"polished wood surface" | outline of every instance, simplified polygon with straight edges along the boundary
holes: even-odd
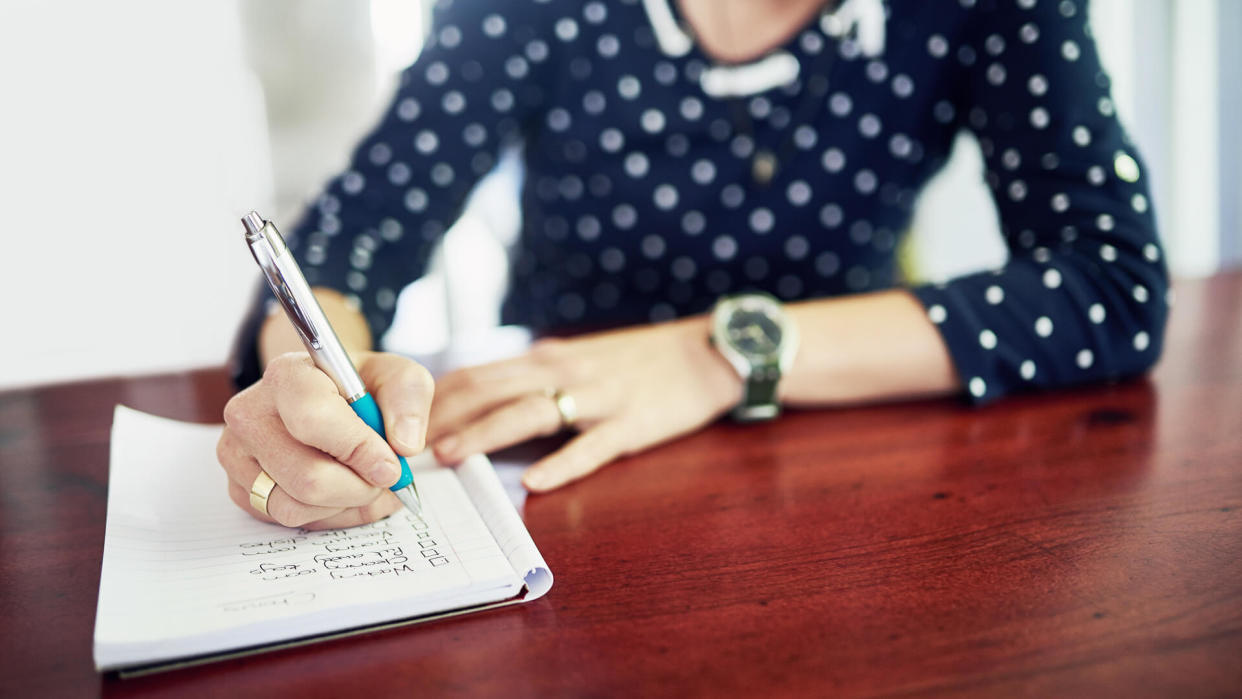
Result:
[[[93,672],[91,644],[104,530],[110,414],[116,402],[179,419],[216,421],[230,390],[221,370],[103,381],[0,392],[0,696],[428,696],[908,694],[1216,696],[1242,694],[1242,274],[1235,273],[1180,285],[1162,362],[1149,379],[1009,399],[980,410],[945,401],[793,414],[766,426],[721,425],[621,463],[567,489],[528,500],[523,516],[557,578],[551,594],[533,604],[126,681]]]

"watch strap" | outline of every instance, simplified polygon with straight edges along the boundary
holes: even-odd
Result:
[[[777,393],[781,372],[779,364],[775,362],[755,366],[744,384],[742,400],[733,412],[733,416],[740,421],[754,421],[770,419],[780,414],[780,406]]]

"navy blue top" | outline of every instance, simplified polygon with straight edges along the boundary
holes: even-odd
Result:
[[[795,83],[736,100],[706,95],[699,76],[713,62],[696,47],[680,57],[663,53],[645,9],[637,0],[440,0],[430,41],[403,77],[389,111],[289,237],[310,283],[336,288],[357,301],[377,338],[390,326],[398,292],[422,273],[434,244],[459,214],[470,189],[508,143],[524,143],[523,223],[502,318],[537,330],[657,321],[706,311],[721,294],[760,288],[790,301],[887,288],[902,283],[894,255],[921,187],[943,166],[957,131],[969,128],[980,142],[1011,260],[1003,268],[912,289],[945,340],[970,397],[981,402],[1029,386],[1057,386],[1142,372],[1158,357],[1167,311],[1167,278],[1139,158],[1119,123],[1087,21],[1087,0],[888,0],[885,52],[869,58],[854,38],[833,39],[814,20],[783,46],[802,66]],[[780,153],[779,169],[766,187],[751,176],[757,147]],[[255,307],[247,341],[251,348],[260,310]],[[258,373],[250,348],[250,380]]]

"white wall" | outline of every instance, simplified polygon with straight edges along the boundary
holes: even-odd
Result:
[[[0,387],[92,376],[220,364],[256,274],[236,219],[249,208],[271,206],[271,188],[261,92],[245,64],[235,3],[216,0],[171,3],[158,0],[7,0],[0,5],[0,206],[3,216],[3,248],[0,253],[0,295],[5,329],[0,347]]]

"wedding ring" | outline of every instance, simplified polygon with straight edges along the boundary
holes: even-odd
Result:
[[[545,395],[552,399],[560,418],[562,428],[572,428],[577,420],[578,416],[578,412],[576,402],[572,396],[562,390],[550,388],[545,390]]]
[[[268,498],[277,484],[265,471],[261,470],[253,483],[250,490],[250,503],[253,508],[265,515],[270,516],[268,509]]]

